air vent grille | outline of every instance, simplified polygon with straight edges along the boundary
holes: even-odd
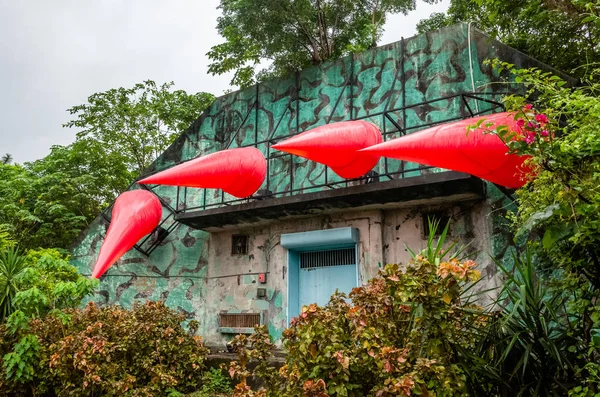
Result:
[[[356,252],[355,248],[349,248],[345,249],[341,249],[309,252],[304,252],[300,253],[300,269],[308,269],[328,267],[333,266],[352,265],[356,264]]]
[[[260,313],[219,313],[219,321],[220,327],[243,328],[252,328],[256,325],[261,325]]]
[[[248,253],[248,236],[246,235],[232,235],[231,254],[234,255],[244,255]]]

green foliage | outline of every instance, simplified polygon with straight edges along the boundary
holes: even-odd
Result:
[[[92,293],[98,281],[94,279],[88,279],[80,275],[75,267],[68,262],[68,257],[54,249],[32,250],[25,255],[20,254],[16,248],[10,248],[0,252],[0,290],[2,294],[0,301],[0,319],[3,320],[16,311],[26,316],[41,316],[53,310],[75,307],[81,303],[82,299]]]
[[[13,246],[16,245],[16,242],[11,235],[9,226],[5,224],[0,224],[0,250],[3,250]]]
[[[502,309],[491,323],[480,332],[481,338],[475,348],[463,352],[470,364],[463,366],[469,375],[471,388],[479,395],[520,395],[535,396],[566,395],[568,391],[581,381],[577,367],[578,353],[586,348],[585,338],[583,332],[584,318],[568,308],[573,301],[572,295],[548,288],[535,270],[531,251],[527,251],[522,257],[514,256],[515,267],[511,272],[498,263],[498,267],[505,274],[505,285],[495,306]]]
[[[122,154],[114,152],[103,141],[87,138],[77,140],[69,146],[53,146],[49,155],[42,159],[25,165],[38,176],[55,175],[55,179],[60,179],[63,185],[69,184],[76,188],[68,193],[73,196],[72,200],[78,202],[81,208],[80,212],[89,220],[91,215],[96,216],[100,210],[105,208],[118,194],[126,189],[135,176],[127,167],[127,163],[123,158]]]
[[[14,301],[16,296],[20,290],[21,280],[27,268],[27,263],[24,258],[20,253],[17,247],[11,247],[4,250],[0,251],[0,320],[6,319],[10,314],[14,312]]]
[[[44,159],[24,166],[18,165],[0,165],[0,226],[4,232],[8,234],[8,238],[23,248],[52,247],[67,248],[83,228],[96,216],[100,209],[101,197],[93,192],[87,191],[85,185],[80,182],[91,177],[84,176],[80,178],[69,175],[64,163],[53,168],[48,167],[52,161]],[[57,148],[54,148],[48,158],[55,157]]]
[[[564,71],[574,73],[577,77],[582,76],[586,72],[580,65],[591,64],[600,61],[600,24],[597,17],[600,13],[600,0],[577,0],[551,1],[535,0],[531,1],[505,0],[453,0],[446,14],[436,13],[418,24],[419,33],[450,25],[457,22],[474,22],[476,26],[497,39],[541,61]]]
[[[18,327],[15,333],[6,325],[0,326],[0,350],[3,354],[4,377],[0,378],[0,395],[39,396],[152,396],[191,392],[200,388],[207,350],[196,333],[198,324],[193,321],[189,323],[187,332],[182,325],[185,316],[170,309],[160,302],[149,302],[136,305],[130,310],[114,307],[99,308],[90,303],[85,309],[67,309],[61,312],[54,312],[44,318],[30,320],[26,327]]]
[[[583,77],[584,85],[570,89],[560,78],[536,69],[517,70],[513,65],[492,60],[493,66],[500,70],[507,70],[512,74],[514,82],[523,86],[526,96],[513,95],[505,98],[507,108],[515,112],[519,130],[511,132],[503,125],[492,131],[505,141],[512,153],[530,156],[527,163],[531,170],[529,183],[517,192],[518,212],[511,217],[517,238],[530,237],[529,245],[538,259],[538,272],[546,278],[547,290],[532,292],[524,313],[504,313],[522,320],[520,331],[517,324],[510,324],[510,332],[519,333],[518,343],[510,347],[517,357],[530,357],[529,362],[517,362],[516,367],[526,373],[532,371],[538,375],[525,378],[513,374],[511,388],[541,395],[553,386],[565,394],[568,387],[573,396],[593,396],[599,392],[598,363],[600,359],[600,344],[596,343],[600,324],[600,259],[600,196],[598,188],[600,182],[600,69],[588,69]],[[522,281],[508,280],[521,289],[532,290],[531,282],[525,283],[531,272],[528,257]],[[506,353],[499,357],[511,358]],[[516,294],[508,299],[517,300]],[[529,316],[529,322],[525,322],[525,315]]]
[[[256,355],[262,363],[269,349],[258,330],[251,338],[255,338],[252,350],[247,350],[247,338],[241,335],[233,342],[241,359],[230,366],[230,373],[241,381],[235,389],[235,396],[379,396],[437,395],[442,396],[461,396],[467,393],[467,380],[464,370],[460,365],[465,359],[461,352],[474,348],[478,339],[477,329],[481,329],[488,319],[481,309],[470,302],[470,288],[480,276],[473,261],[459,259],[452,245],[445,242],[447,227],[438,241],[431,237],[425,250],[417,254],[403,271],[399,265],[388,265],[381,272],[379,277],[369,281],[367,285],[356,288],[349,294],[350,302],[344,294],[335,294],[324,308],[313,304],[303,308],[299,317],[292,320],[290,328],[284,331],[284,345],[287,351],[286,364],[280,370],[280,379],[274,378],[271,372],[265,370],[268,388],[253,393],[246,384],[246,378],[250,376],[247,365],[251,356]],[[431,225],[432,236],[436,234],[436,225]]]
[[[219,8],[223,11],[218,20],[217,30],[225,39],[224,43],[212,47],[207,55],[214,62],[209,65],[209,73],[218,74],[235,71],[231,84],[246,87],[253,84],[256,78],[260,80],[270,77],[287,75],[311,65],[317,64],[329,59],[335,59],[354,51],[361,51],[375,45],[382,32],[387,15],[401,12],[406,13],[415,8],[415,2],[411,0],[360,0],[356,1],[342,0],[221,0]],[[256,73],[257,69],[263,61],[272,62],[271,66]]]
[[[232,393],[231,385],[229,379],[224,375],[222,371],[216,368],[212,368],[204,374],[203,380],[202,393],[207,396],[214,396],[220,394],[224,394],[228,395]]]
[[[528,186],[517,193],[519,209],[513,220],[518,233],[538,232],[542,237],[542,248],[552,267],[575,273],[587,279],[596,288],[600,288],[600,264],[598,244],[600,233],[600,113],[600,68],[586,77],[586,85],[572,89],[567,87],[561,79],[535,69],[517,70],[511,65],[494,61],[494,65],[499,68],[508,69],[525,88],[529,97],[535,98],[533,106],[525,106],[525,97],[513,95],[506,98],[507,107],[515,111],[517,119],[522,120],[523,130],[517,134],[507,134],[503,128],[492,131],[505,140],[512,152],[530,156],[529,164],[535,174]]]
[[[38,250],[30,250],[25,258],[29,264],[20,281],[20,287],[21,291],[16,294],[14,301],[15,309],[19,310],[29,316],[42,316],[50,311],[79,306],[84,298],[92,293],[94,289],[98,284],[98,280],[85,278],[78,271],[69,261],[67,256],[54,249],[42,249]]]
[[[187,395],[187,397],[202,397],[231,396],[233,391],[230,380],[224,375],[222,370],[215,368],[211,368],[204,373],[202,380],[202,389],[196,392]],[[183,397],[184,395],[174,390],[168,396],[174,397],[179,396]]]
[[[174,83],[157,84],[150,80],[137,84],[132,88],[117,88],[91,95],[88,99],[88,103],[72,107],[67,111],[76,118],[63,126],[81,128],[77,135],[79,141],[94,141],[100,143],[105,154],[117,161],[118,165],[139,175],[172,143],[176,136],[188,128],[213,101],[215,96],[204,92],[189,95],[183,90],[171,90]]]
[[[37,336],[29,334],[22,337],[15,345],[12,352],[5,354],[2,360],[3,362],[3,368],[8,379],[13,379],[19,382],[28,382],[33,380],[35,373],[34,373],[36,364],[39,358],[39,352],[41,348]]]

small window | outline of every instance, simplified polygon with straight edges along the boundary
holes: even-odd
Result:
[[[232,235],[232,245],[231,254],[234,255],[243,255],[248,253],[248,235]]]
[[[430,233],[429,225],[429,221],[437,223],[437,227],[435,235],[440,236],[447,224],[451,221],[451,217],[447,211],[436,211],[422,214],[423,234],[423,238],[428,238]],[[448,234],[450,234],[450,230],[449,228]]]

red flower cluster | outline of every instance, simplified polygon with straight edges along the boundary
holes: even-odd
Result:
[[[523,117],[520,117],[517,121],[517,125],[519,128],[521,134],[521,138],[529,145],[533,144],[537,135],[545,138],[550,135],[547,126],[549,122],[548,118],[545,114],[539,113],[536,114],[531,104],[523,106],[522,113]]]

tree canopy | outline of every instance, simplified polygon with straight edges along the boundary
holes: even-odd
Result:
[[[471,22],[491,36],[547,64],[578,77],[585,75],[585,69],[581,66],[600,62],[600,24],[595,16],[600,13],[600,0],[560,0],[556,1],[540,0],[525,1],[511,0],[452,0],[447,13],[435,13],[418,24],[418,31],[422,33],[460,22]]]
[[[100,143],[107,154],[125,165],[128,170],[139,174],[147,167],[172,143],[174,139],[197,119],[202,111],[208,107],[214,99],[214,95],[204,92],[189,94],[182,90],[172,90],[173,82],[157,85],[154,81],[149,80],[134,85],[132,88],[117,88],[94,94],[89,97],[87,103],[75,106],[67,110],[76,118],[63,125],[70,128],[74,127],[82,129],[77,135],[77,141],[91,142],[90,139]]]
[[[219,7],[222,11],[222,16],[218,18],[217,30],[225,39],[224,43],[214,46],[207,54],[212,61],[209,67],[209,73],[218,74],[235,71],[231,84],[246,87],[259,80],[269,77],[286,75],[305,67],[342,56],[354,51],[360,51],[375,46],[382,33],[387,15],[395,13],[406,13],[416,7],[416,0],[235,0],[221,0]],[[267,69],[261,69],[261,62],[273,62]],[[425,0],[430,3],[436,0]]]
[[[94,94],[88,98],[88,103],[73,107],[68,111],[77,118],[64,125],[68,127],[81,128],[74,143],[66,146],[53,146],[48,156],[33,162],[22,164],[13,164],[10,154],[3,156],[0,162],[0,246],[17,245],[23,249],[46,248],[68,248],[79,233],[131,183],[154,159],[210,105],[214,98],[210,93],[189,94],[181,90],[172,90],[173,82],[160,85],[148,80],[131,88],[118,88]]]

